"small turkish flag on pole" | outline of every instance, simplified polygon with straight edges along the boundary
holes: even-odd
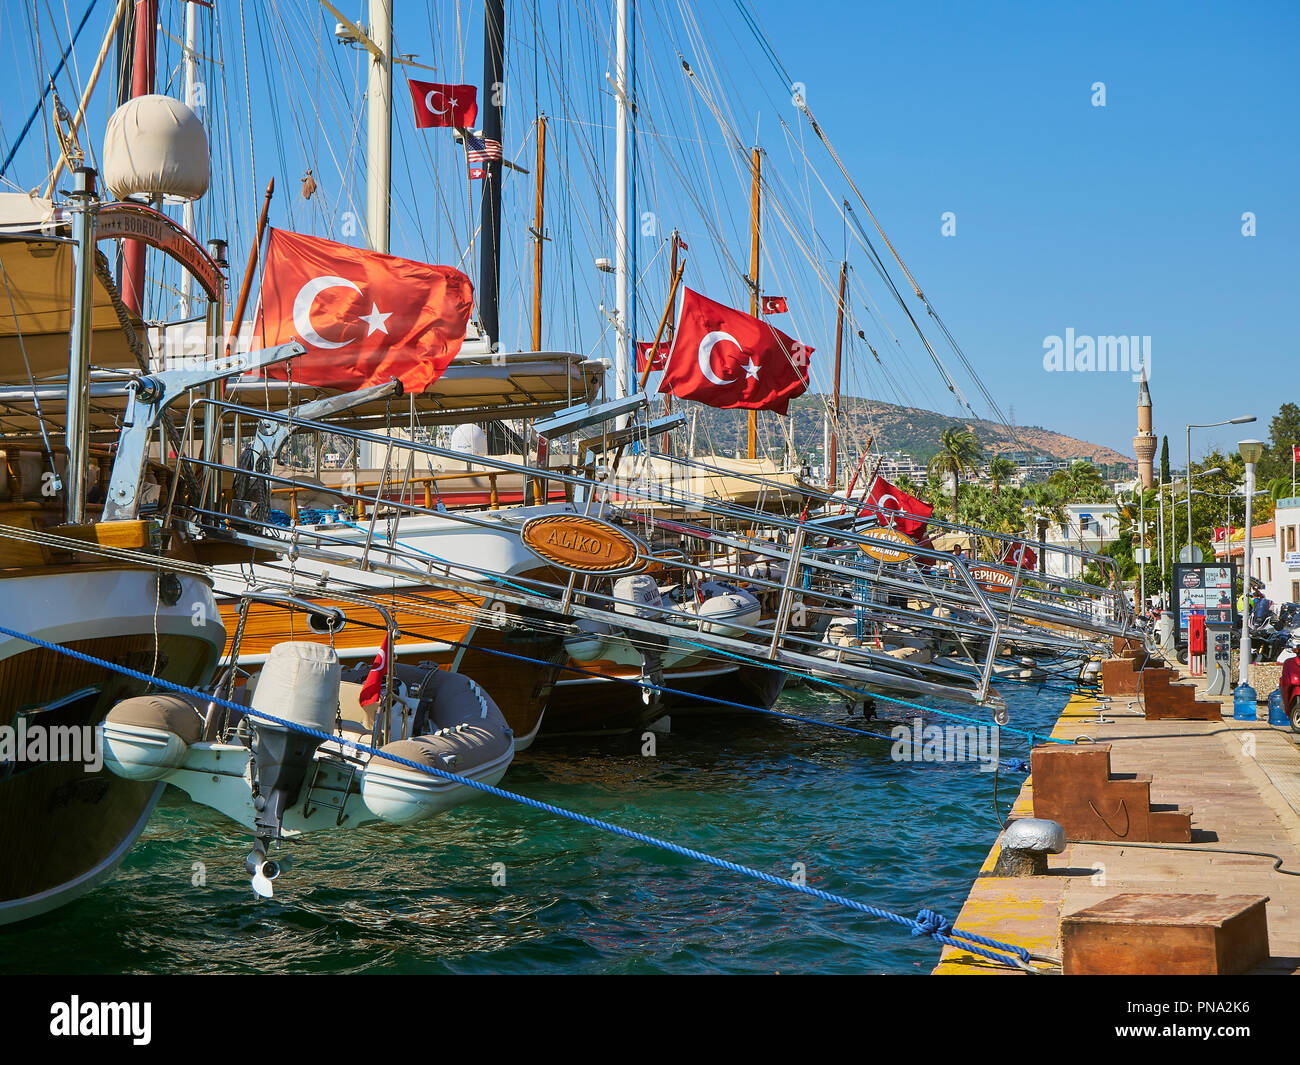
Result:
[[[650,342],[638,342],[636,346],[636,369],[638,373],[644,373],[648,360],[653,371],[661,371],[666,367],[671,347],[670,343],[660,342],[651,358],[651,348],[655,346]]]
[[[786,298],[782,296],[762,296],[762,313],[766,315],[788,313],[788,303]]]
[[[892,527],[914,539],[923,535],[927,527],[927,520],[933,512],[932,506],[893,485],[878,474],[871,485],[866,498],[866,504],[859,513],[860,515],[875,514],[882,526]]]
[[[475,86],[430,83],[407,79],[413,102],[417,128],[446,127],[466,128],[472,126],[478,117],[477,90]]]
[[[807,390],[809,358],[813,350],[781,332],[765,321],[718,303],[687,288],[684,292],[678,325],[659,391],[719,408],[767,409],[785,415],[790,400]]]
[[[384,683],[387,675],[388,657],[392,652],[392,638],[390,633],[376,656],[371,670],[363,684],[359,696],[359,702],[361,706],[367,706],[375,703],[380,700]]]
[[[452,267],[430,265],[272,228],[262,281],[259,315],[261,341],[266,347],[298,339],[308,352],[294,361],[267,368],[266,376],[312,386],[354,390],[398,378],[408,392],[419,392],[438,379],[461,347],[473,302],[473,288],[467,276]]]

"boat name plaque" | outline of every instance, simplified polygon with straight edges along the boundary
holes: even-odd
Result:
[[[887,541],[901,546],[892,548],[883,543],[859,543],[860,549],[870,557],[885,563],[897,563],[906,561],[914,557],[914,551],[908,549],[917,547],[915,541],[902,532],[890,527],[882,527],[863,532],[862,535],[868,536],[875,541]]]
[[[1004,571],[985,566],[977,566],[970,569],[970,575],[984,591],[1001,591],[1011,587],[1014,583],[1013,575]]]
[[[574,572],[616,574],[636,572],[644,567],[648,546],[612,524],[593,518],[577,515],[548,515],[529,520],[522,526],[521,537],[525,545],[540,557],[557,566]]]
[[[220,267],[194,237],[168,216],[145,205],[128,202],[115,202],[102,205],[96,213],[96,240],[127,238],[138,240],[163,252],[182,265],[200,285],[211,301],[218,299],[224,287],[224,277]]]

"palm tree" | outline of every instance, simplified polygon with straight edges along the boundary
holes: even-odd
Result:
[[[1271,498],[1276,502],[1293,496],[1293,482],[1289,476],[1281,476],[1274,479],[1265,486]]]
[[[1058,471],[1049,478],[1049,484],[1055,491],[1063,502],[1102,502],[1110,499],[1110,492],[1097,468],[1091,463],[1085,460],[1076,460],[1065,471]]]
[[[974,472],[980,456],[980,450],[976,437],[968,428],[952,426],[942,431],[940,441],[940,450],[929,462],[928,469],[931,474],[952,479],[952,513],[955,521],[958,507],[958,493],[961,476],[964,472]]]
[[[989,473],[993,494],[998,496],[1003,481],[1013,476],[1017,468],[1014,462],[1004,456],[994,456],[989,463]]]

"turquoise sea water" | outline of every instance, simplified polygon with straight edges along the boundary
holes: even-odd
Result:
[[[513,804],[490,799],[422,825],[322,834],[286,846],[296,864],[278,880],[273,901],[254,901],[243,866],[249,838],[231,823],[168,788],[147,830],[113,880],[78,902],[34,923],[0,929],[0,971],[38,973],[390,973],[929,972],[939,948],[902,928]],[[954,919],[999,829],[993,812],[993,776],[973,762],[906,764],[891,759],[889,743],[808,725],[749,716],[675,721],[672,734],[658,736],[655,757],[642,756],[639,736],[542,742],[516,760],[503,787],[788,878],[802,862],[808,884],[908,915],[928,906]],[[1006,685],[1012,725],[1047,732],[1067,700],[1066,692]],[[829,721],[853,723],[836,698],[800,688],[784,695],[781,708]],[[1003,771],[998,777],[1003,817],[1026,774]],[[1003,757],[1028,757],[1025,739],[1004,732]],[[881,717],[910,722],[916,712],[881,701]],[[863,726],[887,734],[890,721]]]

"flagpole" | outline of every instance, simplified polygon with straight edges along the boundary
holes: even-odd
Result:
[[[851,494],[864,465],[869,456],[870,450],[874,441],[874,435],[868,438],[864,447],[863,454],[846,488],[845,494],[845,498],[851,500]],[[841,504],[839,513],[842,514],[846,510],[845,504]]]
[[[242,326],[242,322],[262,241],[267,223],[270,204],[274,188],[274,177],[268,183],[255,232],[255,238],[250,250],[245,272],[233,315],[231,329],[225,350],[225,356],[229,358],[235,345],[238,334]]]
[[[675,304],[676,295],[685,267],[684,260],[678,267],[671,286],[669,295],[654,341],[649,350],[645,367],[638,381],[637,392],[643,389],[652,370],[655,357],[660,342]]]
[[[750,314],[755,318],[759,317],[761,292],[760,285],[761,182],[761,149],[756,146],[752,149],[751,162],[752,176],[750,221],[751,237],[750,276]],[[757,410],[749,410],[747,421],[747,457],[752,460],[756,458]]]
[[[679,237],[678,230],[674,229],[671,235],[669,274],[670,278],[676,277],[678,271]],[[670,299],[669,322],[669,337],[671,343],[675,310],[676,290],[674,286]],[[671,411],[672,393],[664,393],[664,413],[666,417]],[[672,445],[670,437],[666,442],[668,446]]]

